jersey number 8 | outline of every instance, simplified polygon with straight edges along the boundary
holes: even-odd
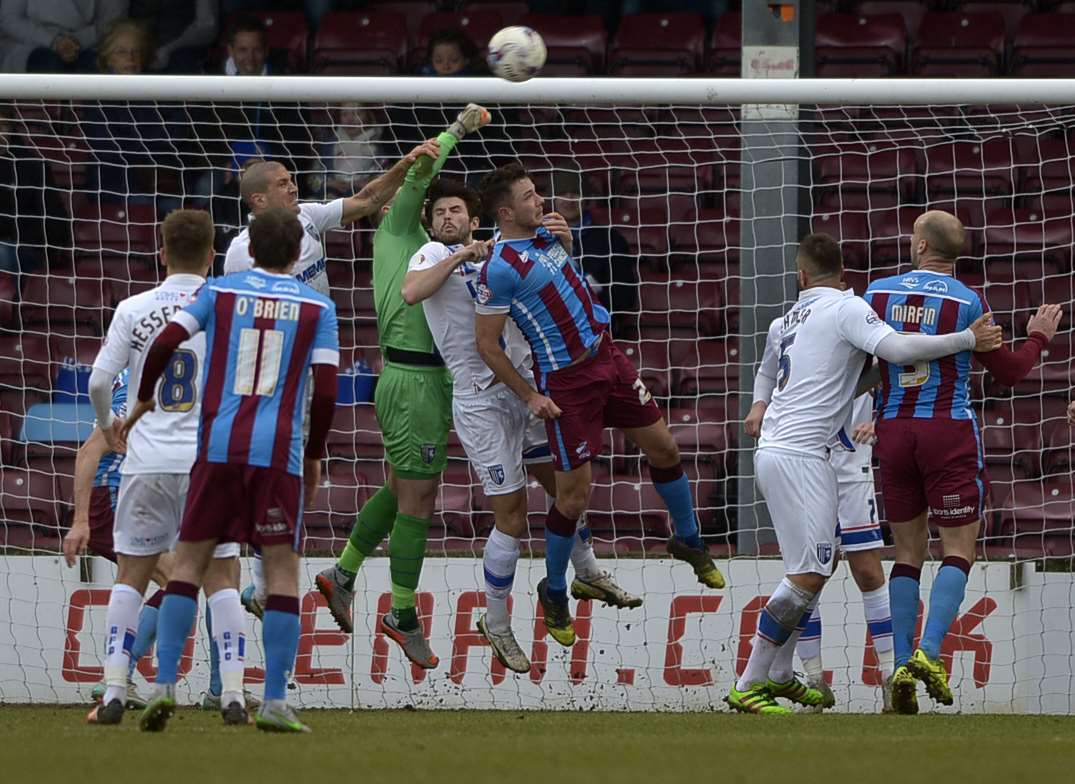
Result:
[[[180,349],[174,353],[164,372],[158,395],[159,405],[163,411],[171,413],[184,413],[190,411],[195,405],[197,393],[197,385],[198,357],[192,350]]]

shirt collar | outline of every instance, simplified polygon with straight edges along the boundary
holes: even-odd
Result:
[[[186,273],[173,273],[166,277],[162,285],[171,287],[205,283],[205,278],[199,275]]]
[[[800,291],[797,301],[802,301],[808,298],[812,298],[820,296],[847,296],[855,294],[852,289],[843,290],[828,286],[816,286]]]

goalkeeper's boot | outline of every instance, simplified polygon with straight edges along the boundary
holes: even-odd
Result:
[[[236,700],[232,700],[226,707],[221,710],[221,715],[225,724],[239,726],[251,723],[247,707]]]
[[[819,681],[810,680],[806,683],[810,688],[818,691],[823,695],[824,699],[820,704],[805,708],[803,712],[808,713],[821,713],[826,709],[834,707],[836,700],[830,686],[823,679]]]
[[[571,615],[566,599],[562,600],[555,599],[548,594],[548,578],[542,578],[539,582],[537,588],[538,597],[542,607],[544,623],[549,634],[560,644],[566,647],[571,647],[576,640],[576,636]]]
[[[146,705],[146,700],[138,691],[133,679],[128,679],[125,708],[129,710],[142,710]],[[107,690],[107,685],[103,683],[98,683],[93,688],[91,692],[91,697],[94,702],[101,703]]]
[[[767,684],[760,683],[740,692],[734,685],[724,700],[732,708],[738,712],[765,715],[793,715],[792,710],[778,704],[769,690]]]
[[[571,585],[571,595],[578,600],[593,600],[600,601],[609,606],[620,608],[636,608],[641,606],[643,602],[642,598],[630,594],[618,585],[608,573],[602,571],[597,576],[591,577],[576,576]]]
[[[893,712],[905,715],[916,715],[919,709],[917,697],[917,681],[906,664],[896,668],[892,676],[888,679],[887,688],[890,693],[890,699]]]
[[[666,551],[675,558],[691,565],[697,577],[699,583],[707,587],[720,590],[726,586],[724,577],[708,553],[708,549],[704,546],[700,549],[691,547],[681,539],[673,535],[667,540]]]
[[[259,620],[263,620],[264,607],[261,601],[256,594],[254,585],[250,584],[243,589],[240,597],[241,603],[248,613],[254,616]]]
[[[205,711],[222,711],[224,707],[221,700],[222,695],[218,694],[214,694],[210,691],[205,691],[199,707]],[[250,710],[256,710],[261,706],[261,701],[252,693],[244,689],[243,692],[245,705]]]
[[[768,692],[775,698],[783,698],[806,707],[823,707],[826,699],[825,694],[818,689],[808,686],[794,676],[786,682],[778,683],[769,678],[767,685]]]
[[[482,615],[477,624],[478,629],[488,642],[495,656],[504,667],[518,673],[527,673],[530,669],[530,663],[525,653],[519,645],[510,627],[506,632],[494,632],[488,627],[486,615]]]
[[[427,669],[432,669],[438,667],[439,659],[433,652],[424,634],[420,624],[414,630],[404,630],[399,627],[393,614],[389,612],[382,617],[380,626],[383,633],[399,645],[409,660],[420,667]]]
[[[353,633],[352,607],[354,592],[345,587],[343,576],[335,565],[317,574],[315,580],[316,586],[326,601],[329,611],[341,630],[347,633]]]
[[[139,726],[142,731],[159,732],[165,729],[168,721],[175,713],[177,705],[174,685],[157,686],[156,691],[141,714],[139,721]]]
[[[913,676],[924,683],[930,697],[935,701],[944,705],[953,705],[953,696],[948,681],[948,675],[943,663],[938,660],[931,660],[922,649],[917,648],[907,665],[908,669]]]
[[[255,722],[258,729],[269,732],[288,733],[310,733],[311,729],[300,721],[294,710],[283,700],[266,700],[257,714]]]
[[[102,704],[94,707],[87,716],[86,720],[88,724],[101,725],[117,725],[121,723],[125,709],[122,701],[118,699],[114,699],[106,705]]]

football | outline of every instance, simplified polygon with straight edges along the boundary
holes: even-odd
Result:
[[[538,73],[546,61],[546,46],[541,36],[531,28],[523,26],[511,26],[501,30],[492,37],[488,45],[487,60],[491,70],[495,75],[508,81],[517,82],[527,81]]]

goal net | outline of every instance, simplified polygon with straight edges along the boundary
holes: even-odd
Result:
[[[713,80],[536,81],[521,87],[485,80],[243,79],[243,88],[220,88],[221,79],[110,78],[80,82],[63,95],[9,79],[0,91],[0,702],[78,702],[102,676],[104,610],[115,567],[92,555],[67,568],[59,549],[72,517],[74,453],[94,427],[86,390],[89,369],[117,302],[161,281],[158,222],[180,205],[212,210],[221,255],[246,218],[237,193],[241,166],[252,157],[283,161],[293,173],[302,199],[322,201],[351,194],[417,143],[443,129],[475,95],[493,110],[493,125],[459,145],[443,171],[471,181],[510,159],[526,164],[547,204],[576,226],[576,259],[613,315],[613,335],[659,404],[681,450],[705,540],[720,559],[730,587],[706,592],[663,549],[670,522],[635,446],[609,430],[595,468],[588,518],[602,566],[646,603],[632,612],[578,603],[575,648],[563,649],[545,636],[533,588],[543,573],[543,528],[548,499],[536,483],[529,488],[529,534],[513,592],[513,628],[535,665],[529,675],[504,674],[474,626],[483,606],[481,555],[493,515],[453,433],[420,587],[419,608],[442,665],[429,673],[412,668],[375,627],[389,600],[387,558],[370,558],[359,577],[353,636],[337,632],[311,579],[341,551],[359,508],[384,481],[383,450],[371,400],[381,362],[371,286],[372,225],[365,221],[325,235],[326,262],[341,325],[340,394],[324,481],[306,518],[301,644],[295,671],[297,705],[332,707],[432,707],[704,710],[716,707],[746,658],[759,609],[782,573],[770,522],[750,480],[753,442],[741,429],[766,326],[797,297],[791,264],[798,239],[809,231],[826,231],[842,243],[847,284],[860,294],[871,279],[910,269],[910,225],[927,208],[957,214],[971,238],[957,276],[982,291],[1011,346],[1024,340],[1028,316],[1043,302],[1064,307],[1062,328],[1031,375],[1009,390],[976,371],[972,389],[990,476],[989,507],[965,603],[944,645],[959,710],[986,712],[1072,712],[1074,649],[1072,431],[1064,420],[1072,379],[1073,275],[1072,106],[1028,102],[1018,82],[997,83],[991,103],[966,104],[958,83],[930,82],[931,104],[904,88],[898,100],[883,82],[873,91],[831,89],[832,97],[775,98]],[[878,711],[880,675],[855,584],[842,565],[822,597],[824,658],[841,710]],[[207,638],[200,620],[183,663],[182,697],[194,701],[207,684]],[[248,683],[261,678],[260,624],[249,619]],[[938,563],[923,570],[924,597]],[[153,674],[149,657],[138,664],[143,678]],[[798,106],[755,107],[792,99]]]

